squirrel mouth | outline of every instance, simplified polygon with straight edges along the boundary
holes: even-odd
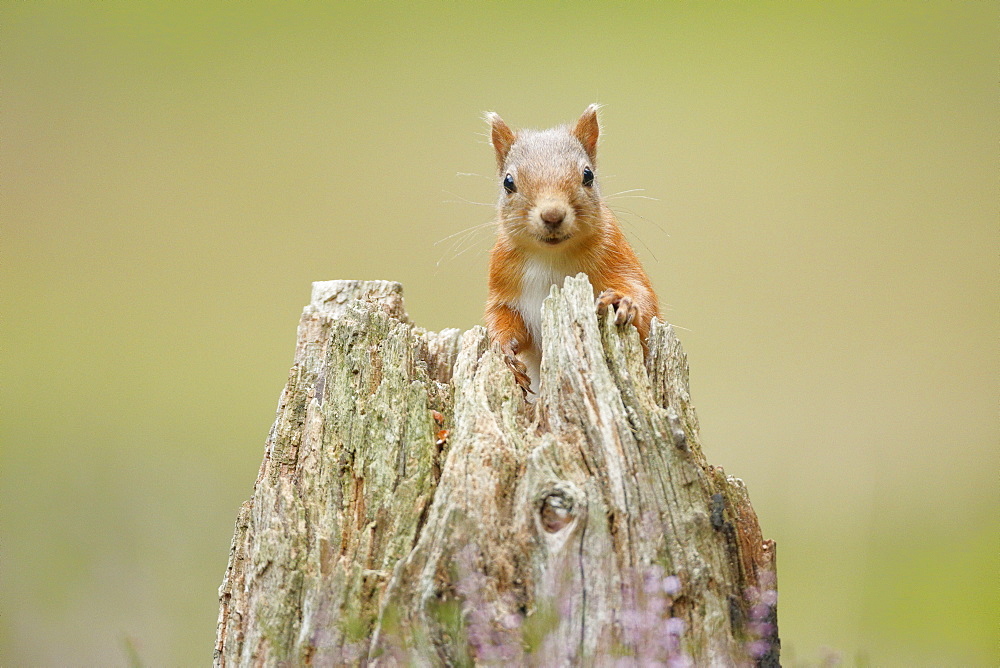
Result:
[[[567,234],[566,236],[556,237],[546,237],[540,238],[540,241],[548,245],[556,245],[568,239],[569,237]]]

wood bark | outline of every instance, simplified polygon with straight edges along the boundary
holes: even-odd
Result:
[[[220,599],[215,665],[612,665],[778,665],[774,543],[763,539],[743,482],[706,463],[689,394],[687,360],[670,325],[654,321],[645,358],[636,331],[597,316],[590,282],[582,274],[553,289],[543,308],[543,358],[539,396],[526,404],[499,352],[489,346],[484,328],[428,332],[408,321],[398,283],[342,281],[316,283],[299,325],[296,353],[252,496],[239,513]]]

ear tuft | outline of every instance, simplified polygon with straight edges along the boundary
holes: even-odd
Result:
[[[572,130],[572,135],[579,140],[592,162],[596,160],[596,149],[600,131],[597,113],[600,105],[595,103],[588,106],[576,123]]]
[[[499,115],[493,112],[486,112],[485,118],[491,127],[491,142],[495,150],[498,170],[502,170],[508,153],[515,140],[515,134]]]

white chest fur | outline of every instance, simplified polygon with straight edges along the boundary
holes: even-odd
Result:
[[[578,268],[565,263],[551,260],[544,258],[529,258],[525,265],[521,285],[521,292],[516,305],[518,311],[521,315],[537,349],[541,350],[541,308],[543,300],[549,295],[552,285],[562,285],[566,276],[575,275],[579,272]]]

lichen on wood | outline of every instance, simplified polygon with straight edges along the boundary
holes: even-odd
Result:
[[[603,665],[618,656],[653,656],[699,665],[778,665],[774,544],[764,540],[743,483],[706,463],[689,394],[687,360],[670,325],[654,321],[645,358],[634,327],[619,328],[595,312],[593,291],[584,274],[554,288],[543,306],[543,359],[538,400],[526,404],[499,352],[489,346],[484,328],[428,332],[408,321],[399,283],[336,281],[316,283],[300,324],[294,363],[281,399],[252,498],[240,510],[221,596],[215,665],[490,665],[501,663],[544,665]]]

